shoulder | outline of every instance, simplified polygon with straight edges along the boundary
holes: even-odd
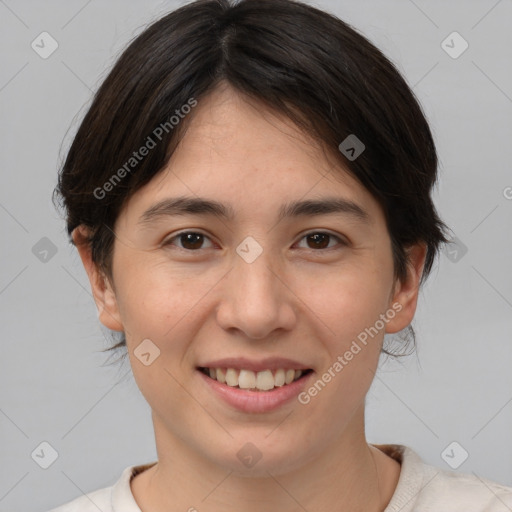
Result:
[[[401,463],[401,472],[395,492],[384,512],[437,512],[441,510],[445,512],[510,512],[512,508],[512,487],[505,486],[473,474],[451,471],[426,464],[414,450],[404,445],[374,445]]]
[[[430,510],[432,506],[443,506],[450,505],[450,512],[509,512],[512,508],[512,487],[507,487],[474,474],[458,473],[440,469],[425,465],[425,469],[430,477],[429,481],[425,482],[425,486],[418,498],[418,509]]]

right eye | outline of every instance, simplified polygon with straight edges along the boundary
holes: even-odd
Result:
[[[190,231],[183,231],[166,240],[162,245],[165,246],[173,246],[175,240],[179,240],[182,245],[177,248],[188,251],[195,252],[200,249],[205,239],[210,240],[207,236],[202,233],[198,232]]]

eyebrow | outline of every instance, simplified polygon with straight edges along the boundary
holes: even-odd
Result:
[[[183,197],[167,198],[150,207],[139,218],[138,224],[143,225],[148,224],[163,217],[185,215],[211,215],[228,220],[233,220],[235,215],[232,207],[214,200],[198,197]],[[355,220],[366,224],[370,224],[370,215],[360,206],[355,202],[338,197],[326,197],[321,199],[296,201],[283,204],[280,208],[278,216],[278,221],[288,218],[303,216],[317,216],[329,214],[341,214],[351,217]]]

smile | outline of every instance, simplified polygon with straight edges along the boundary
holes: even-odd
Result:
[[[311,369],[306,370],[286,369],[282,368],[274,370],[267,369],[262,371],[255,372],[247,369],[221,368],[210,368],[200,367],[199,370],[212,379],[233,388],[256,391],[270,391],[276,388],[289,385],[312,371]]]

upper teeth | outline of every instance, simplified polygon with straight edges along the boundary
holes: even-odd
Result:
[[[272,370],[266,370],[258,372],[254,372],[246,369],[239,370],[231,368],[226,369],[222,368],[208,368],[207,371],[211,378],[232,387],[238,386],[242,389],[257,389],[263,391],[271,390],[275,387],[280,387],[286,384],[289,384],[300,377],[303,373],[303,370],[286,369],[277,369],[273,375]]]

